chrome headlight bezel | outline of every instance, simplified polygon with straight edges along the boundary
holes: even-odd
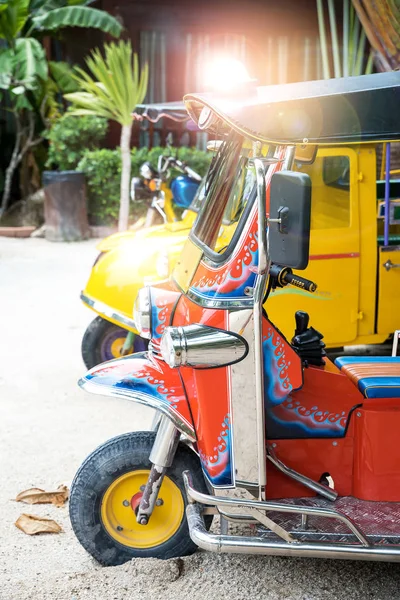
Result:
[[[214,368],[231,365],[242,360],[247,356],[249,348],[246,340],[237,333],[199,324],[193,324],[188,326],[166,327],[161,339],[160,350],[163,360],[172,368],[177,368],[183,366],[189,366],[193,368]]]
[[[184,336],[182,333],[182,327],[167,327],[162,336],[160,343],[160,350],[163,360],[167,363],[170,368],[176,368],[182,366],[183,361],[182,356],[185,352],[185,345],[186,347]]]
[[[134,318],[135,326],[140,336],[146,339],[151,339],[152,335],[151,310],[151,292],[150,287],[147,286],[140,289],[135,300],[134,311]]]

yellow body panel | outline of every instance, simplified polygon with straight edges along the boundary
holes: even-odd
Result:
[[[161,189],[164,194],[164,211],[166,215],[168,222],[174,222],[177,220],[173,206],[173,196],[171,191],[168,185],[164,181],[161,186]]]
[[[400,305],[400,246],[394,246],[387,248],[380,247],[379,252],[379,286],[378,309],[378,319],[377,326],[379,333],[400,329],[400,317],[398,308]]]
[[[333,347],[353,342],[358,334],[359,279],[360,263],[359,204],[357,175],[357,153],[351,148],[319,149],[317,160],[311,165],[303,165],[300,170],[309,174],[312,180],[312,194],[310,260],[309,265],[305,271],[298,273],[318,283],[317,292],[311,294],[298,288],[287,286],[272,293],[269,299],[267,308],[269,316],[289,339],[293,336],[295,324],[294,315],[295,310],[303,310],[309,313],[312,325],[323,333],[327,344]],[[325,184],[323,180],[323,162],[325,157],[347,157],[350,167],[349,193]]]
[[[187,239],[184,246],[181,254],[176,263],[173,273],[174,280],[183,292],[187,292],[188,289],[193,277],[203,255],[202,249],[195,245],[191,239]]]
[[[99,243],[97,247],[101,254],[92,269],[82,294],[95,305],[89,306],[97,313],[117,325],[121,325],[121,320],[112,318],[109,313],[105,316],[102,305],[108,306],[109,311],[128,319],[133,319],[133,305],[139,289],[145,285],[151,285],[167,278],[180,254],[196,216],[193,211],[187,211],[183,219],[179,221],[135,231],[130,231],[114,234]],[[132,326],[125,325],[126,329],[137,333],[132,322]]]
[[[310,174],[312,181],[312,208],[310,258],[309,266],[302,274],[319,284],[314,295],[290,286],[272,292],[266,308],[271,318],[289,339],[294,333],[294,310],[306,310],[310,315],[312,325],[321,331],[328,347],[381,343],[400,326],[393,308],[400,300],[400,269],[385,270],[382,265],[389,253],[393,264],[400,263],[400,255],[391,252],[380,250],[378,275],[376,168],[376,151],[374,145],[364,144],[357,147],[320,147],[314,164],[298,164],[297,168]],[[143,285],[157,283],[168,277],[179,258],[180,262],[174,275],[183,291],[201,257],[201,249],[186,238],[196,217],[195,213],[187,210],[183,220],[134,232],[130,231],[111,236],[99,243],[98,248],[103,254],[94,266],[84,293],[86,297],[108,306],[116,313],[132,319],[133,304],[138,291]],[[332,161],[347,160],[349,165],[348,186],[327,185],[324,158]],[[233,225],[221,227],[217,250],[225,247],[231,238]],[[99,309],[97,313],[117,324],[121,323]],[[125,328],[135,331],[133,324]]]

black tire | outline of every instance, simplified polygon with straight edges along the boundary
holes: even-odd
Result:
[[[136,557],[151,557],[165,559],[192,554],[197,548],[189,536],[188,526],[185,511],[178,529],[167,541],[151,548],[136,548],[124,545],[112,538],[104,526],[101,516],[101,505],[106,491],[115,480],[127,473],[151,468],[149,457],[155,438],[155,432],[132,432],[113,438],[97,448],[84,462],[78,471],[71,486],[69,508],[72,527],[76,536],[83,547],[102,565],[113,566],[122,564]],[[195,453],[184,444],[180,442],[175,456],[173,464],[167,471],[167,475],[181,492],[185,508],[187,504],[182,475],[183,470],[190,469],[195,487],[200,491],[207,493],[206,487],[199,460]],[[212,516],[206,516],[206,526],[211,527]]]
[[[106,320],[98,315],[89,325],[86,330],[82,340],[81,349],[83,361],[88,370],[101,363],[116,357],[111,351],[111,345],[114,340],[118,338],[126,338],[128,331]],[[139,352],[147,349],[148,342],[136,334],[132,352]]]

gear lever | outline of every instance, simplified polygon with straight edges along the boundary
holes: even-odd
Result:
[[[295,336],[300,335],[306,331],[308,327],[309,323],[309,314],[304,311],[296,311],[295,316],[296,327],[295,332]]]
[[[323,335],[312,327],[309,327],[309,315],[304,311],[296,311],[295,316],[296,327],[294,336],[291,342],[293,348],[295,349],[302,359],[304,365],[324,366],[324,360],[323,360],[326,354],[324,349],[325,345],[322,341]]]

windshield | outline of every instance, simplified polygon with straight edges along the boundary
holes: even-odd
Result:
[[[242,151],[242,139],[234,138],[223,143],[212,162],[204,186],[201,212],[195,224],[193,232],[197,239],[213,251],[215,251],[222,224],[229,226],[228,244],[233,235],[240,217],[249,199],[255,183],[255,175],[254,168],[249,162],[247,158],[241,155]]]
[[[248,160],[242,157],[241,162],[241,168],[238,177],[237,185],[235,186],[226,206],[222,221],[224,225],[229,225],[238,220],[253,188],[255,181],[255,173],[254,166],[249,164]],[[203,179],[189,208],[189,209],[196,213],[200,212],[201,207],[206,195],[206,178]]]

